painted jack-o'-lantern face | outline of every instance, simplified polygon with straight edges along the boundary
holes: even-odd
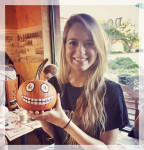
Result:
[[[54,87],[49,83],[45,81],[39,80],[30,80],[32,81],[27,81],[22,84],[19,89],[17,95],[17,100],[19,105],[25,109],[28,110],[38,111],[43,110],[48,110],[52,108],[55,104],[56,102],[56,91]]]

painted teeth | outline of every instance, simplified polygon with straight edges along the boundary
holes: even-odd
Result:
[[[49,103],[53,100],[54,96],[53,96],[46,98],[41,99],[43,98],[40,99],[37,99],[29,98],[25,96],[21,96],[22,100],[28,103],[36,105],[44,105]]]

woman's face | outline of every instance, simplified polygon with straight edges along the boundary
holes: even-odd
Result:
[[[93,41],[89,31],[87,30],[83,24],[79,23],[74,23],[68,32],[66,44],[65,46],[66,50],[66,59],[69,65],[71,70],[78,71],[85,71],[90,68],[95,61],[97,56],[97,52]]]

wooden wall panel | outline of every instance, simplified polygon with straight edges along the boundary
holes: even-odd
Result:
[[[16,7],[11,5],[6,5],[5,8],[5,29],[17,29],[17,24],[16,11]]]
[[[17,6],[19,5],[15,6],[16,7],[16,11],[17,25],[17,29],[29,28],[30,27],[40,26],[42,25],[41,20],[41,8],[40,4],[39,6],[31,5],[33,6],[29,5],[25,6],[24,5],[22,6]]]

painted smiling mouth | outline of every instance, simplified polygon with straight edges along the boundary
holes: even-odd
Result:
[[[54,96],[51,96],[47,98],[36,99],[27,97],[25,96],[21,96],[22,100],[27,103],[37,105],[44,105],[49,103],[53,100]]]

